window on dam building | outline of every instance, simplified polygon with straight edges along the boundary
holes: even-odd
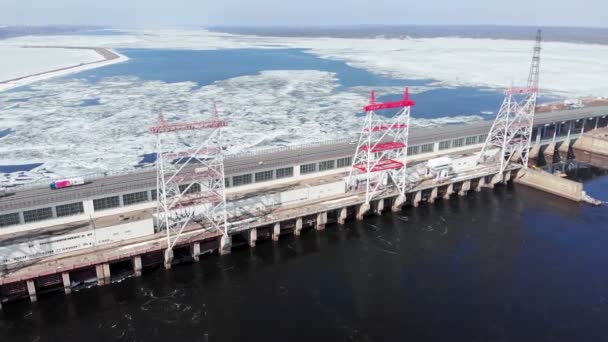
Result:
[[[443,150],[448,149],[451,147],[451,141],[447,140],[449,141],[441,141],[439,144],[439,150]]]
[[[120,206],[120,203],[119,196],[113,196],[109,197],[96,199],[93,200],[93,206],[95,211],[116,208]]]
[[[330,170],[335,168],[335,161],[333,160],[327,160],[329,161],[325,161],[319,162],[319,171],[321,171]]]
[[[416,145],[417,146],[409,146],[407,149],[407,154],[410,155],[415,155],[420,153],[420,147]]]
[[[317,171],[317,164],[315,163],[310,163],[312,164],[308,164],[300,165],[300,174],[308,174],[313,173]]]
[[[61,205],[56,206],[56,213],[57,217],[62,217],[76,215],[83,213],[84,213],[84,207],[82,202],[76,202],[78,203],[73,203]]]
[[[252,183],[252,175],[250,174],[244,174],[246,175],[233,176],[233,186],[237,186],[241,185],[250,184]]]
[[[274,173],[273,170],[267,170],[269,171],[264,171],[255,173],[255,181],[256,183],[261,182],[273,180]]]
[[[467,137],[465,143],[467,145],[472,145],[477,143],[477,136],[470,136],[472,137]]]
[[[420,153],[429,153],[434,151],[434,143],[429,143],[420,146]]]
[[[350,167],[352,163],[352,157],[345,157],[347,158],[342,158],[337,160],[337,167],[339,168]]]
[[[276,178],[279,179],[290,177],[294,176],[293,175],[293,171],[294,171],[293,167],[287,167],[289,168],[284,168],[276,169]]]
[[[194,193],[201,192],[201,188],[200,184],[196,183],[195,183],[190,186],[190,184],[185,184],[179,185],[179,191],[184,193],[185,194],[189,194]]]
[[[123,195],[123,205],[129,205],[148,201],[148,196],[147,191],[141,191],[143,192],[139,192],[127,194]]]
[[[9,214],[4,214],[0,215],[0,227],[4,227],[14,225],[20,224],[20,222],[19,213],[11,213]]]
[[[53,216],[52,208],[50,207],[46,207],[48,208],[43,208],[25,211],[23,212],[24,218],[24,222],[27,223],[33,222],[40,221],[52,218]]]

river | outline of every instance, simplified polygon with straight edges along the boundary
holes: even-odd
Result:
[[[199,263],[178,265],[171,270],[145,270],[142,278],[128,278],[107,287],[84,289],[67,296],[59,293],[42,296],[37,304],[23,302],[6,304],[0,315],[0,335],[3,341],[292,341],[608,341],[608,212],[607,208],[577,204],[516,185],[508,185],[435,203],[370,217],[361,222],[350,221],[343,227],[331,224],[322,232],[306,231],[301,237],[283,236],[279,242],[259,242],[255,249],[241,248],[226,256],[204,256]],[[608,177],[606,171],[579,169],[570,174],[571,178],[583,180],[588,194],[606,200],[608,196]]]

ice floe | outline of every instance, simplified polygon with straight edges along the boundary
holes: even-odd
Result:
[[[338,91],[339,85],[335,74],[316,70],[296,71],[264,71],[258,75],[244,76],[220,81],[200,88],[193,82],[167,83],[156,81],[145,81],[135,77],[126,76],[106,78],[94,83],[79,79],[57,79],[35,84],[26,89],[0,93],[0,104],[3,119],[0,123],[0,130],[11,129],[11,133],[1,138],[0,151],[0,165],[43,162],[44,172],[31,171],[28,175],[39,178],[49,177],[49,171],[61,176],[132,168],[142,159],[142,155],[155,151],[155,141],[146,129],[155,123],[157,112],[162,110],[167,120],[195,120],[207,117],[200,110],[208,111],[212,102],[216,102],[222,116],[231,121],[223,136],[229,153],[237,153],[254,148],[280,146],[353,136],[359,129],[361,121],[357,114],[368,99],[368,88],[362,87]],[[413,119],[413,125],[425,126],[457,122],[483,120],[478,115],[436,119]],[[99,104],[94,106],[78,106],[86,98],[97,98]],[[12,99],[29,99],[13,107]]]

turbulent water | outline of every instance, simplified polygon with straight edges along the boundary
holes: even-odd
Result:
[[[307,231],[299,238],[284,235],[278,243],[260,241],[255,249],[242,248],[225,257],[206,256],[198,263],[175,266],[172,270],[146,270],[141,278],[130,278],[110,286],[80,290],[67,297],[60,293],[42,296],[38,304],[30,305],[27,301],[7,304],[0,314],[0,335],[3,341],[287,341],[597,341],[608,340],[608,237],[608,210],[574,203],[521,187],[511,185],[404,210],[399,213],[388,213],[359,222],[350,221],[343,227],[331,224],[323,232]],[[570,176],[585,181],[586,190],[594,197],[608,199],[608,177],[605,172],[583,168]]]

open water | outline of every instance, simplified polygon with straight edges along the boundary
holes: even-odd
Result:
[[[367,219],[361,222],[350,221],[345,226],[329,225],[323,232],[307,231],[299,238],[284,235],[278,243],[260,241],[254,249],[242,248],[225,257],[206,256],[198,263],[179,265],[168,271],[161,269],[145,271],[141,278],[129,278],[105,287],[80,290],[67,297],[61,293],[43,296],[35,306],[26,302],[7,304],[0,314],[0,336],[3,341],[392,341],[608,341],[608,210],[575,203],[519,186],[501,187],[439,202]],[[589,194],[608,200],[608,178],[605,171],[583,168],[570,176],[584,181]]]

